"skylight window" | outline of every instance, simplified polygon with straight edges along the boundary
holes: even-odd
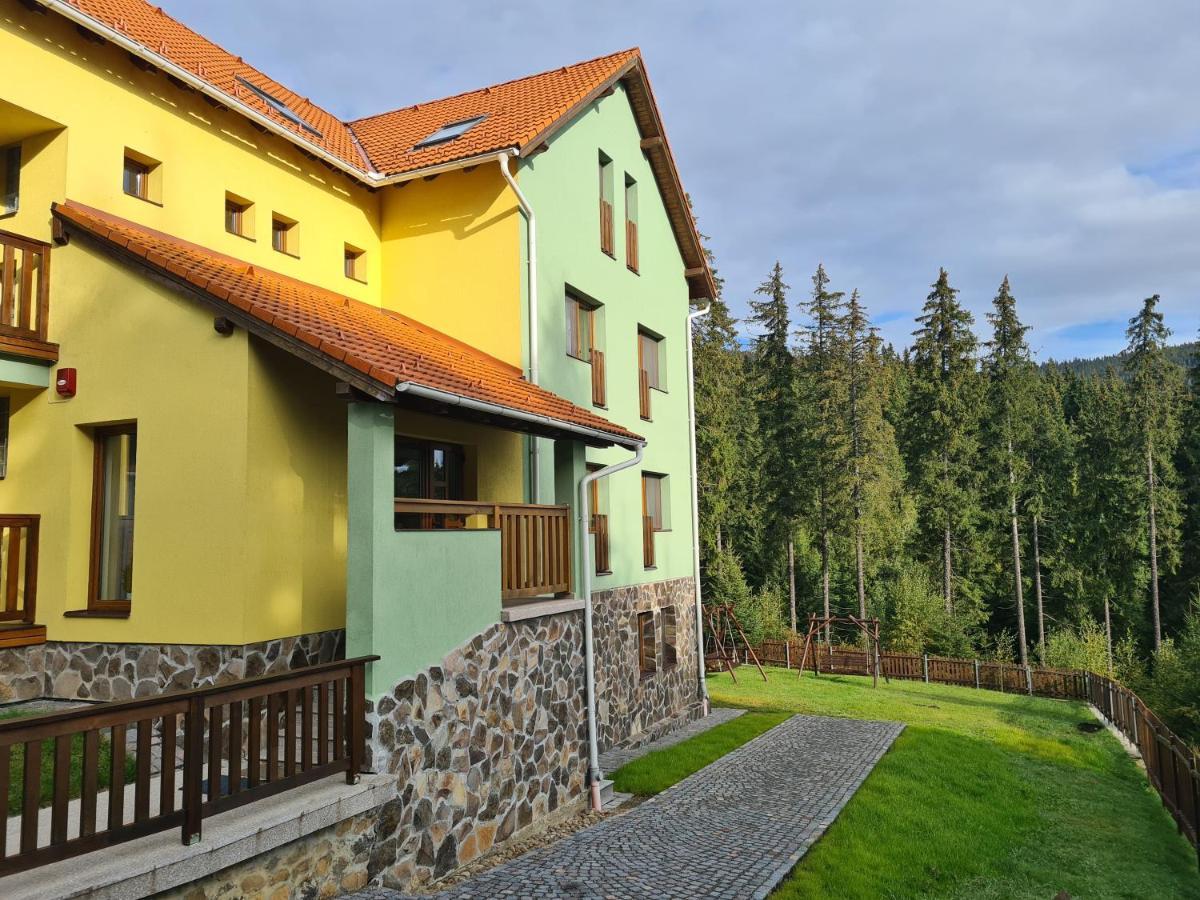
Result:
[[[239,75],[236,80],[241,85],[249,90],[272,109],[287,120],[318,138],[323,138],[322,133],[305,121],[288,107],[286,103],[264,90],[254,85]]]
[[[446,124],[416,144],[413,149],[419,149],[455,140],[484,120],[487,117],[482,115]]]

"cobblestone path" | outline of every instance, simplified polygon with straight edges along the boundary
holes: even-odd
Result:
[[[433,896],[442,900],[490,900],[494,898],[549,900],[675,898],[765,898],[828,827],[904,727],[900,724],[796,715],[624,815],[615,816]],[[377,887],[351,895],[355,900],[398,900],[405,895]]]

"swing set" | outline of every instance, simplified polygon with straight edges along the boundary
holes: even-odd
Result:
[[[865,640],[866,650],[870,670],[873,678],[873,686],[877,687],[881,671],[880,658],[880,624],[877,618],[863,619],[853,616],[830,616],[820,617],[810,613],[802,656],[797,675],[801,678],[811,654],[814,676],[819,677],[820,673],[817,656],[820,651],[816,644],[820,643],[821,632],[825,632],[825,644],[832,668],[833,650],[829,637],[832,627],[839,625],[849,625],[861,632]],[[884,672],[884,679],[890,684],[890,680]]]
[[[711,671],[717,671],[724,665],[732,679],[736,683],[735,667],[739,659],[748,658],[753,661],[764,681],[767,681],[767,676],[754,650],[740,625],[731,605],[727,604],[712,604],[705,607],[705,616],[709,622],[705,642],[705,667]]]

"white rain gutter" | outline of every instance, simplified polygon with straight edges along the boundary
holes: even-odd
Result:
[[[517,150],[511,149],[499,155],[498,160],[502,175],[515,196],[527,222],[527,253],[529,306],[528,313],[528,334],[529,356],[528,378],[531,384],[536,386],[539,382],[538,321],[537,263],[536,254],[536,220],[533,210],[509,169],[509,157],[517,157]],[[530,464],[531,502],[538,503],[540,491],[541,449],[537,437],[530,437]]]
[[[596,429],[547,416],[515,409],[420,385],[413,382],[400,382],[395,387],[397,394],[408,394],[450,406],[458,406],[484,413],[544,426],[576,434],[584,438],[609,444],[615,444],[626,449],[639,449],[645,446],[645,442],[624,438]]]
[[[691,312],[688,316],[688,338],[686,352],[688,371],[689,434],[690,446],[692,537],[694,584],[696,603],[697,677],[704,715],[709,715],[710,702],[705,679],[700,560],[699,545],[698,483],[693,348],[693,325],[696,320],[709,314],[712,308],[710,303],[702,309]]]
[[[586,474],[579,482],[579,509],[578,532],[581,537],[581,590],[585,602],[584,611],[584,628],[589,768],[589,778],[592,806],[595,811],[601,811],[600,784],[602,777],[599,765],[595,688],[592,596],[591,587],[592,575],[591,544],[588,527],[590,523],[589,503],[591,483],[599,479],[639,464],[642,460],[645,444],[637,445],[632,458]]]

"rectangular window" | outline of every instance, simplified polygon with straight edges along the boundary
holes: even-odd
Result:
[[[10,397],[0,397],[0,479],[6,479],[8,454],[10,409]]]
[[[365,251],[348,244],[344,244],[344,273],[346,278],[365,283],[366,279]]]
[[[251,239],[254,233],[253,224],[253,202],[228,192],[225,195],[224,215],[225,219],[225,229],[228,233],[238,236]]]
[[[122,183],[123,192],[128,195],[145,201],[157,204],[161,204],[161,162],[127,148],[124,153]]]
[[[272,248],[277,252],[295,257],[299,257],[298,238],[298,221],[275,213],[272,218]]]
[[[650,388],[664,390],[663,370],[661,356],[661,338],[639,328],[638,335],[639,395],[639,409],[641,418],[648,421],[652,419],[652,410]]]
[[[652,675],[656,670],[656,648],[654,616],[652,611],[638,613],[638,632],[639,666],[640,671],[643,676]]]
[[[663,663],[664,669],[670,669],[678,663],[676,621],[676,611],[674,606],[662,608],[663,622]]]
[[[595,309],[568,293],[566,297],[565,306],[567,354],[586,362],[590,361],[593,344]]]
[[[137,445],[136,425],[96,428],[95,433],[92,515],[91,585],[89,608],[96,610],[128,610],[131,600]]]
[[[455,444],[425,441],[397,435],[395,443],[394,484],[395,499],[438,500],[466,500],[464,486],[465,448]],[[398,512],[395,516],[395,528],[400,529],[433,529],[465,527],[465,517],[446,513]]]
[[[596,479],[589,484],[589,533],[595,535],[594,569],[597,574],[611,574],[611,551],[608,506],[608,490],[607,479]],[[595,472],[602,468],[601,464],[587,463],[587,472]]]
[[[613,163],[602,151],[599,155],[599,187],[601,248],[604,253],[615,258],[613,203]]]
[[[21,157],[21,145],[17,144],[0,149],[0,216],[15,214],[19,208],[19,192]]]
[[[626,257],[627,267],[636,274],[639,270],[638,215],[637,182],[626,173],[625,180]]]
[[[667,475],[644,472],[642,476],[643,488],[643,513],[651,521],[654,531],[664,531],[669,529],[666,512],[666,493]]]

